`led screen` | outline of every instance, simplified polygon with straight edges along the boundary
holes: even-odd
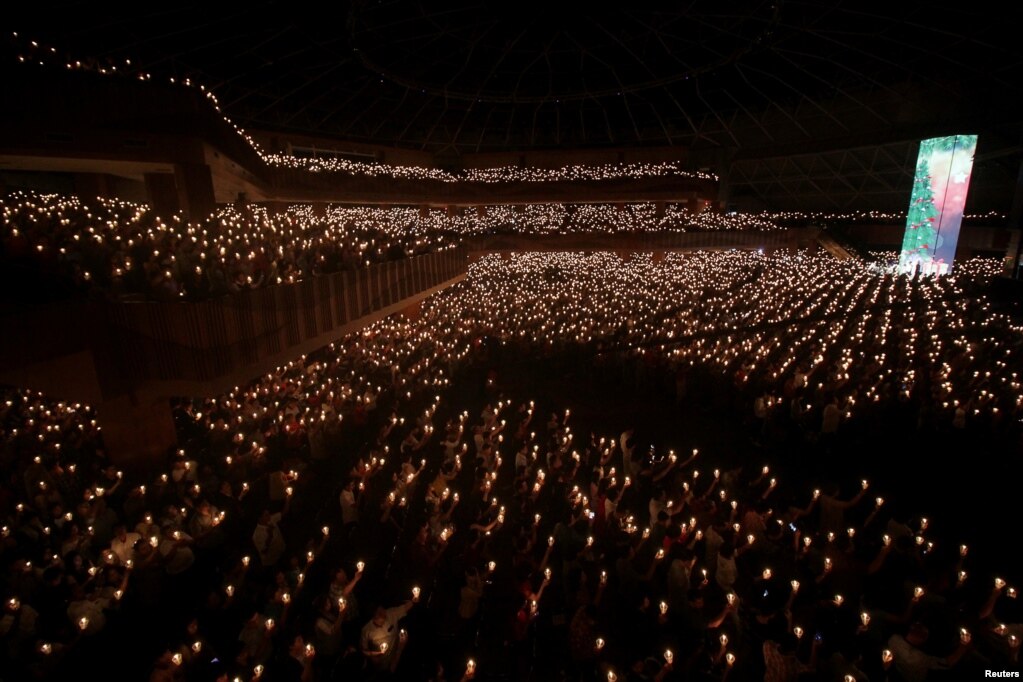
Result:
[[[921,140],[898,268],[899,272],[909,274],[943,275],[951,272],[969,184],[977,141],[977,135],[958,135]]]

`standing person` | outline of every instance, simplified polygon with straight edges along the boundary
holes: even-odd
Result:
[[[833,395],[828,403],[823,409],[821,426],[820,430],[822,445],[830,449],[840,424],[842,415],[837,396]]]
[[[340,494],[340,504],[342,512],[342,518],[343,528],[350,530],[357,523],[359,515],[357,504],[356,488],[357,484],[355,478],[349,478]]]
[[[397,626],[399,621],[407,615],[413,606],[413,601],[407,601],[400,606],[389,608],[378,606],[372,619],[363,627],[360,639],[360,646],[363,653],[378,669],[394,671],[397,666],[407,638],[405,631]]]
[[[286,548],[286,544],[278,525],[282,517],[280,513],[272,514],[267,510],[263,510],[252,536],[252,539],[263,566],[270,567],[276,565]]]
[[[639,463],[634,461],[634,446],[633,442],[634,429],[630,428],[623,432],[620,437],[619,444],[622,451],[623,465],[624,473],[634,478],[638,477],[639,469]]]

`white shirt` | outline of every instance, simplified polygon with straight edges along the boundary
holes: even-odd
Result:
[[[360,640],[363,650],[370,651],[381,651],[381,645],[386,643],[388,651],[393,651],[398,641],[399,631],[397,624],[407,613],[412,604],[405,605],[386,609],[384,624],[378,626],[371,620],[363,627]]]
[[[123,541],[116,536],[111,543],[110,549],[117,557],[123,566],[128,560],[133,558],[134,552],[134,546],[137,541],[141,539],[141,535],[133,532],[127,532]]]
[[[347,524],[356,522],[358,518],[358,512],[354,492],[345,488],[340,495],[340,502],[342,510],[342,514],[343,524]]]
[[[285,543],[282,535],[277,525],[281,518],[281,513],[271,515],[271,520],[267,525],[257,524],[252,537],[253,542],[264,566],[270,566],[276,564],[285,549]]]

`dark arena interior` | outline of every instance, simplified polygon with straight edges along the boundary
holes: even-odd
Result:
[[[89,679],[329,682],[335,680],[909,682],[1019,676],[1023,566],[1015,547],[1023,471],[1023,318],[1020,267],[1023,201],[1023,46],[1009,16],[974,3],[753,0],[597,5],[369,0],[318,6],[259,0],[248,4],[148,3],[119,12],[77,1],[24,6],[7,18],[0,45],[5,104],[0,113],[0,630],[0,681]]]

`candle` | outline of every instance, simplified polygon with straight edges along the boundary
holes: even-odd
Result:
[[[411,591],[412,593],[412,602],[418,602],[419,598],[420,598],[421,590],[419,586],[414,586]]]

